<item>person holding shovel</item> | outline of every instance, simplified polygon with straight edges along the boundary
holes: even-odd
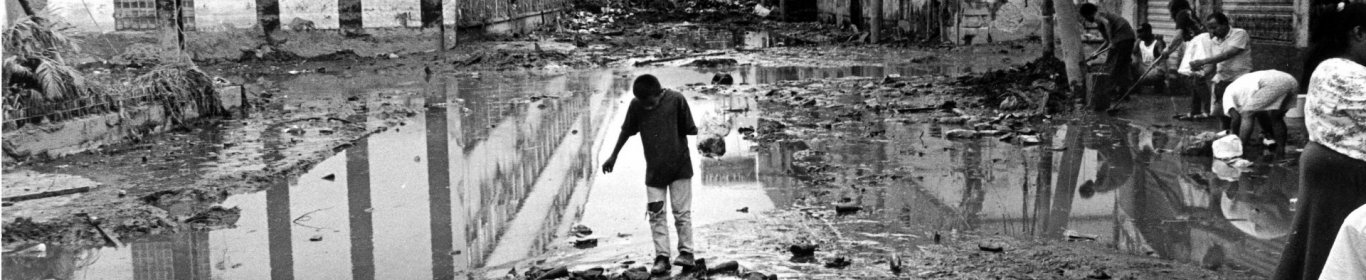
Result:
[[[1090,57],[1094,58],[1105,52],[1106,56],[1106,65],[1114,88],[1108,91],[1109,96],[1103,98],[1114,98],[1115,92],[1127,89],[1133,74],[1131,72],[1132,54],[1137,36],[1129,22],[1120,16],[1106,12],[1101,12],[1096,4],[1088,3],[1083,3],[1079,9],[1082,16],[1086,21],[1099,25],[1102,36],[1105,42],[1099,50]]]
[[[669,259],[671,255],[670,242],[665,205],[666,198],[670,203],[678,240],[678,258],[672,263],[687,268],[694,266],[693,241],[691,226],[691,197],[693,169],[686,135],[698,135],[698,129],[693,120],[691,110],[685,97],[676,91],[663,89],[656,76],[646,74],[637,78],[633,85],[634,98],[629,105],[620,135],[611,155],[603,164],[602,168],[605,173],[613,172],[619,151],[632,135],[640,134],[646,162],[645,182],[647,193],[647,215],[650,225],[656,254],[651,273],[658,275],[667,275],[671,269]]]

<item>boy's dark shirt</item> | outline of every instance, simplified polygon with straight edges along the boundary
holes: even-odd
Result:
[[[691,178],[693,173],[689,151],[687,145],[686,135],[696,135],[698,131],[685,98],[680,93],[670,90],[665,90],[656,107],[647,111],[641,101],[633,99],[629,106],[622,130],[628,135],[640,134],[647,165],[646,186],[663,187],[679,179]]]

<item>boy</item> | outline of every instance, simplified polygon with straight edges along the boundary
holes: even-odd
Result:
[[[655,275],[665,275],[671,270],[668,228],[664,211],[666,195],[671,203],[678,239],[678,258],[672,263],[686,268],[694,266],[690,215],[691,197],[691,178],[693,173],[686,135],[697,135],[698,131],[685,98],[678,92],[662,88],[657,78],[647,74],[637,78],[633,85],[634,98],[631,102],[617,142],[611,155],[602,166],[604,173],[612,172],[619,153],[625,142],[633,135],[640,133],[646,161],[647,216],[650,223],[656,255],[652,270]]]
[[[1288,138],[1284,119],[1286,111],[1294,104],[1295,93],[1299,87],[1296,79],[1290,74],[1275,70],[1264,70],[1241,75],[1229,84],[1222,99],[1222,110],[1230,118],[1225,126],[1229,128],[1230,134],[1235,134],[1247,144],[1251,139],[1254,121],[1261,127],[1263,134],[1268,136],[1274,143],[1269,147],[1277,159],[1284,155],[1284,146]]]
[[[1134,51],[1137,58],[1139,58],[1137,66],[1137,73],[1142,74],[1148,69],[1154,65],[1158,65],[1154,70],[1139,78],[1137,83],[1141,86],[1154,86],[1166,93],[1165,70],[1165,60],[1160,59],[1162,51],[1166,49],[1166,44],[1163,38],[1156,36],[1152,32],[1152,26],[1148,23],[1141,23],[1138,32],[1139,41]]]

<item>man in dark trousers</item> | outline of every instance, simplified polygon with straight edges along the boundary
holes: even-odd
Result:
[[[1132,26],[1126,19],[1114,14],[1100,11],[1096,5],[1089,3],[1085,3],[1080,6],[1080,13],[1085,20],[1095,23],[1099,26],[1105,42],[1093,57],[1098,56],[1100,51],[1107,51],[1106,66],[1109,71],[1113,87],[1111,95],[1104,98],[1113,98],[1122,93],[1117,92],[1128,88],[1133,74],[1131,69],[1132,59],[1132,53],[1135,47],[1136,35]]]
[[[692,163],[686,135],[697,135],[698,129],[693,120],[686,98],[678,92],[663,89],[658,79],[651,75],[642,75],[636,79],[633,85],[634,98],[629,105],[621,133],[611,155],[603,164],[603,172],[612,172],[622,146],[633,135],[640,133],[646,161],[647,216],[650,223],[656,255],[652,270],[655,275],[665,275],[672,269],[669,260],[671,254],[667,218],[664,211],[666,198],[670,203],[677,235],[679,239],[678,246],[679,253],[673,264],[687,268],[694,266],[693,243],[690,218]]]

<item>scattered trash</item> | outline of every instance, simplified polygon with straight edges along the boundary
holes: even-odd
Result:
[[[1243,149],[1241,139],[1235,135],[1228,135],[1213,141],[1213,156],[1218,159],[1228,159],[1238,157],[1243,154]]]
[[[847,258],[843,257],[837,257],[827,261],[823,266],[827,268],[838,269],[842,269],[847,267],[852,264]]]
[[[315,235],[309,238],[309,240],[313,242],[316,242],[324,240],[322,235]]]
[[[537,269],[533,269],[528,271],[528,276],[535,275],[534,279],[541,280],[556,279],[560,278],[569,277],[570,275],[568,268],[564,266],[560,266],[552,269],[538,271]]]
[[[706,275],[727,274],[734,274],[739,272],[740,267],[737,261],[727,261],[715,265],[706,269]]]
[[[749,207],[745,207],[738,209],[737,212],[744,213],[749,213]]]
[[[746,280],[774,280],[778,279],[777,274],[766,274],[758,272],[749,272],[744,274],[739,278]]]
[[[594,267],[581,271],[575,272],[571,272],[572,277],[582,279],[596,279],[601,277],[605,274],[605,269],[601,267]]]
[[[711,83],[715,85],[734,85],[734,78],[729,74],[722,73],[720,74],[716,74],[713,78]]]
[[[814,263],[817,261],[814,254],[817,249],[817,244],[798,244],[796,245],[791,245],[789,248],[790,253],[794,256],[789,261],[797,263]]]
[[[1005,250],[1004,249],[1001,245],[992,243],[993,244],[979,244],[978,246],[981,251],[992,252],[1002,252]]]
[[[1097,268],[1088,274],[1087,277],[1089,279],[1111,279],[1111,276],[1107,273],[1101,268]]]
[[[888,259],[888,264],[889,262],[890,269],[894,275],[899,275],[903,272],[902,263],[902,259],[897,253],[893,252]]]
[[[580,237],[580,238],[588,236],[594,232],[589,227],[581,224],[575,225],[571,228],[571,233],[576,237]]]
[[[751,134],[755,132],[755,129],[752,127],[741,127],[737,129],[737,133],[738,132],[742,134],[747,134],[745,135]]]
[[[699,152],[704,156],[708,158],[718,158],[726,153],[725,141],[720,137],[716,136],[711,136],[699,142],[698,147]]]
[[[682,66],[688,66],[708,68],[725,67],[734,66],[739,63],[734,59],[724,58],[717,58],[713,59],[705,58],[697,59]],[[713,80],[713,84],[716,84],[716,78],[718,78],[722,75],[726,75],[729,76],[729,74],[717,74]]]
[[[334,181],[336,177],[336,175],[334,174],[329,174],[322,177],[323,180],[332,181]]]
[[[573,241],[574,247],[578,249],[587,249],[594,248],[598,246],[598,238],[583,238]]]
[[[1083,234],[1074,230],[1065,230],[1063,234],[1066,237],[1068,241],[1081,240],[1095,240],[1099,237],[1097,235]]]
[[[637,266],[623,273],[622,275],[625,279],[632,280],[647,280],[651,278],[650,274],[645,268],[641,266]]]
[[[844,203],[838,203],[834,205],[837,215],[843,216],[844,215],[850,215],[855,214],[863,208],[856,203],[852,202],[846,202]]]
[[[978,134],[976,131],[964,129],[954,129],[944,133],[945,137],[949,139],[973,139],[977,138]]]

